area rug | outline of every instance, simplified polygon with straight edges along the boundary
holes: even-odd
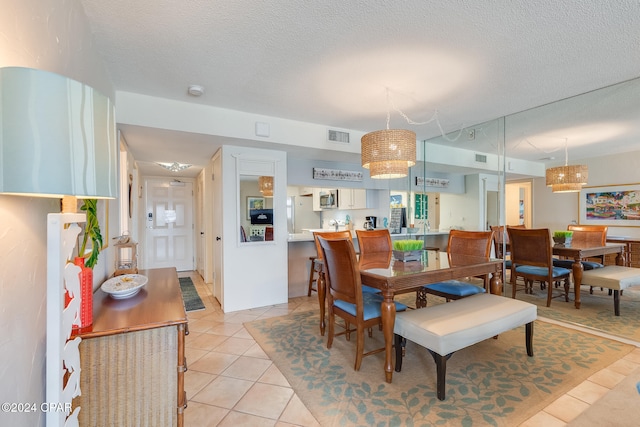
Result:
[[[186,312],[193,311],[203,310],[205,307],[201,299],[198,294],[191,278],[186,277],[182,278],[179,278],[180,285]]]
[[[547,290],[541,290],[539,283],[535,283],[532,295],[528,295],[519,289],[515,298],[538,305],[538,316],[582,326],[631,340],[640,342],[640,287],[626,288],[620,298],[620,316],[614,316],[613,296],[608,295],[608,289],[594,288],[593,294],[589,294],[589,287],[585,286],[581,288],[581,308],[576,310],[574,301],[573,286],[570,291],[569,302],[565,302],[564,297],[552,299],[550,307],[546,307]],[[504,289],[505,296],[511,296],[511,288],[508,283]]]
[[[436,378],[434,361],[426,349],[408,342],[402,372],[394,372],[392,384],[385,383],[383,367],[384,353],[365,357],[360,371],[354,371],[355,351],[355,337],[348,343],[343,336],[335,338],[332,349],[326,349],[326,337],[321,337],[318,328],[319,316],[316,310],[245,323],[247,329],[283,374],[299,397],[322,426],[369,426],[374,425],[397,426],[413,425],[418,426],[444,425],[455,426],[515,426],[526,420],[591,375],[629,353],[632,346],[537,320],[534,329],[534,358],[526,355],[524,326],[454,353],[447,363],[446,401],[439,401],[436,396]],[[374,328],[374,336],[365,341],[367,350],[382,347],[382,333]]]

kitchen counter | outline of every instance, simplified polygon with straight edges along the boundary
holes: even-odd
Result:
[[[290,233],[288,236],[288,242],[296,242],[313,241],[313,232],[324,232],[335,231],[334,227],[327,229],[312,229],[306,230],[301,233]],[[420,232],[416,233],[407,233],[391,234],[391,239],[407,239],[418,236],[422,237],[425,236],[440,236],[449,234],[449,230],[432,230],[424,233]],[[352,235],[355,240],[357,238],[355,233],[352,229]]]

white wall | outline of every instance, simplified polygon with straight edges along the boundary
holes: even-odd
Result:
[[[552,230],[562,230],[574,220],[578,221],[578,197],[578,193],[553,193],[550,188],[546,187],[544,178],[540,178],[533,181],[533,227],[548,228]],[[640,183],[640,152],[635,152],[580,160],[580,164],[587,164],[589,171],[588,186],[603,186]],[[610,226],[608,232],[609,236],[626,236],[640,238],[640,227],[614,227]]]
[[[38,405],[45,400],[46,217],[47,213],[60,211],[59,200],[39,199],[0,195],[0,328],[3,332],[0,341],[0,401],[21,403],[32,402]],[[83,11],[79,1],[41,0],[3,0],[0,16],[0,67],[23,66],[59,73],[92,86],[113,99],[113,89],[102,62],[96,53]],[[38,412],[14,414],[0,412],[0,425],[23,426],[44,426],[44,414]],[[94,271],[96,282],[104,276],[107,264],[111,268],[113,255],[105,254]],[[118,209],[110,209],[113,230],[117,230]]]
[[[223,146],[222,151],[222,166],[223,200],[228,201],[222,206],[224,227],[222,239],[223,250],[222,307],[225,312],[230,312],[269,305],[286,303],[288,299],[288,239],[286,215],[286,153],[281,151],[254,149],[241,147]],[[260,162],[274,162],[274,193],[273,197],[274,219],[274,241],[239,243],[239,233],[243,210],[239,204],[247,201],[239,198],[239,163],[237,159]]]

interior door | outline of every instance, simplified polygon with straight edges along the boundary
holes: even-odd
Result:
[[[145,268],[153,268],[174,267],[179,271],[194,270],[193,217],[193,183],[166,179],[149,179],[145,181],[146,195],[146,217],[144,258],[145,262]]]
[[[212,208],[213,234],[213,295],[223,306],[223,273],[222,269],[223,264],[222,235],[222,220],[223,216],[222,207],[222,160],[219,154],[213,160],[213,176],[216,177],[213,182],[213,204]]]

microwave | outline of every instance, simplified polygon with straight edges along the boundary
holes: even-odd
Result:
[[[327,190],[319,192],[319,205],[321,209],[333,209],[338,207],[338,197],[337,190]]]

